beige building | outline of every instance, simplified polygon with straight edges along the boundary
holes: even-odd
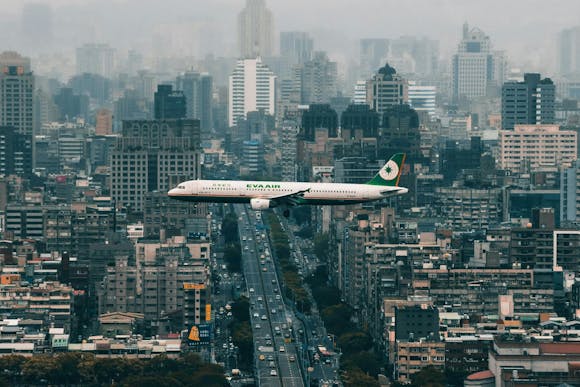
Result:
[[[96,114],[96,122],[95,135],[112,135],[112,125],[113,115],[111,111],[107,109],[99,109]]]
[[[397,342],[397,353],[395,366],[398,376],[397,381],[405,383],[411,381],[411,375],[417,373],[422,369],[428,366],[432,366],[443,370],[445,365],[445,343],[432,341],[421,340],[416,342],[404,341]]]
[[[528,172],[528,169],[535,168],[542,166],[559,166],[570,167],[573,161],[577,159],[577,132],[569,130],[560,130],[559,125],[515,125],[514,130],[503,130],[499,132],[500,158],[500,167],[507,170]]]

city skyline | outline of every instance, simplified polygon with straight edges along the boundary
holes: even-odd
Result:
[[[545,3],[538,1],[520,1],[503,3],[498,0],[479,4],[443,0],[434,2],[414,1],[396,4],[397,12],[368,12],[381,7],[392,9],[379,0],[367,0],[350,10],[352,2],[346,0],[329,2],[324,0],[313,3],[301,0],[291,3],[271,1],[265,3],[272,12],[275,28],[274,43],[278,45],[278,31],[304,30],[311,33],[317,50],[327,50],[332,57],[347,62],[360,38],[395,38],[406,35],[425,36],[441,41],[441,57],[446,58],[455,50],[461,34],[461,25],[465,22],[482,29],[489,35],[497,49],[505,50],[513,64],[519,66],[529,64],[533,71],[550,71],[557,66],[547,53],[556,53],[555,41],[560,30],[580,24],[576,16],[580,11],[580,5],[564,1]],[[41,0],[33,3],[50,5],[49,12],[52,22],[45,24],[53,30],[53,42],[60,49],[73,50],[84,43],[101,42],[112,44],[121,49],[137,48],[146,49],[155,35],[168,36],[180,34],[167,28],[167,23],[181,26],[179,31],[191,36],[190,49],[193,54],[201,56],[210,52],[214,46],[219,47],[219,52],[214,51],[215,56],[237,56],[236,18],[246,3],[242,0],[219,0],[193,7],[181,0],[170,0],[160,5],[152,1],[138,2],[131,0],[105,2],[112,7],[104,7],[102,2],[86,1],[81,3],[68,0],[53,1]],[[22,27],[21,3],[11,0],[2,0],[0,16],[3,32],[17,38]],[[123,16],[139,12],[139,24],[133,24]],[[317,18],[322,13],[326,14],[324,26]],[[489,9],[498,9],[494,16],[489,18]],[[343,23],[346,12],[349,16],[349,23]],[[85,18],[90,14],[90,22]],[[28,55],[35,52],[23,52]]]

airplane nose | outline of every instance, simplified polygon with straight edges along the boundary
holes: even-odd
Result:
[[[176,194],[176,190],[175,188],[170,190],[169,190],[167,194],[169,195],[167,196],[175,196]]]

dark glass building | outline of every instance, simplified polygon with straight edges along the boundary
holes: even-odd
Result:
[[[502,88],[502,129],[513,130],[515,125],[520,124],[553,124],[555,121],[555,86],[550,78],[541,79],[540,73],[525,73],[523,82],[505,82]]]
[[[157,90],[154,95],[154,117],[156,120],[167,119],[178,119],[185,118],[187,114],[186,103],[186,97],[182,91],[174,91],[171,85],[158,85]]]
[[[315,135],[316,128],[324,128],[328,130],[328,137],[337,137],[338,123],[338,116],[335,110],[332,109],[329,104],[311,104],[308,110],[305,111],[302,116],[302,124],[301,137],[307,141],[314,141]]]

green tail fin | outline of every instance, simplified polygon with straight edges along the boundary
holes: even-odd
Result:
[[[365,183],[371,185],[398,186],[399,181],[406,155],[403,153],[398,153],[393,155],[390,159],[369,182]]]

